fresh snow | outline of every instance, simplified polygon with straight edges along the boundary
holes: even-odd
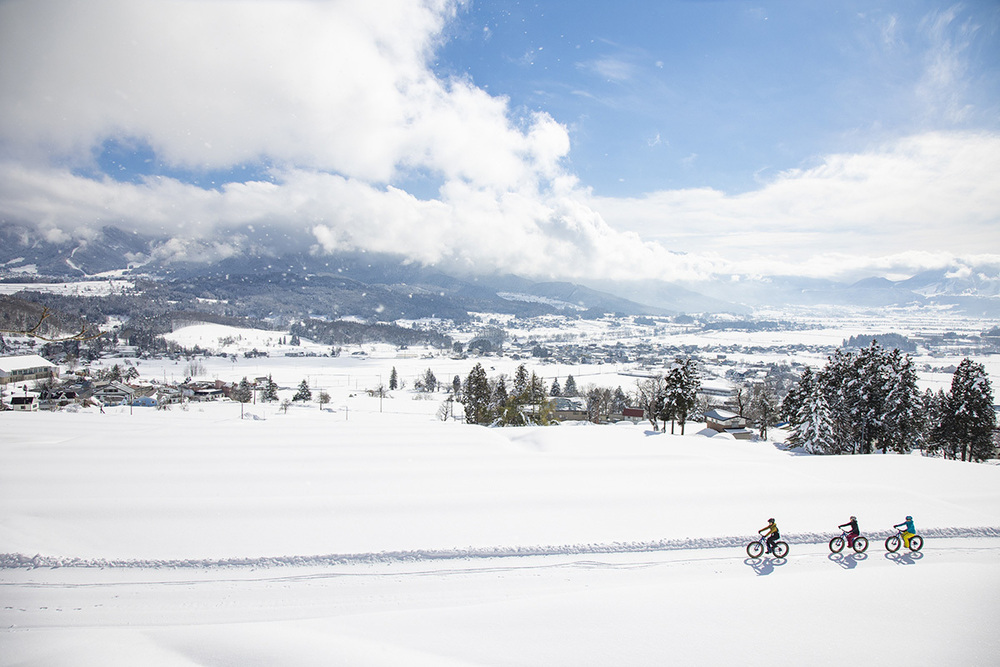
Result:
[[[567,425],[543,428],[491,429],[434,419],[439,402],[401,391],[380,402],[342,383],[329,410],[294,405],[285,415],[274,404],[241,406],[223,402],[162,411],[123,408],[5,415],[0,457],[0,665],[729,665],[873,663],[992,664],[1000,650],[994,622],[1000,606],[1000,467],[909,456],[816,457],[788,452],[770,443],[706,437],[701,425],[689,424],[686,437],[653,433],[647,425]],[[787,560],[748,560],[743,547],[773,515],[792,549]],[[872,542],[867,554],[832,556],[825,543],[853,513]],[[909,513],[927,540],[922,554],[886,554],[881,540]],[[298,359],[270,360],[290,380],[309,370]],[[250,361],[222,361],[212,371],[243,376]],[[358,373],[355,360],[341,359],[340,373]],[[143,362],[143,374],[168,371]]]

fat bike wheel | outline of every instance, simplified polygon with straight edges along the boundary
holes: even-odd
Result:
[[[885,543],[885,547],[888,552],[893,553],[899,550],[901,544],[901,540],[899,536],[895,535],[886,539]]]
[[[784,558],[787,556],[789,549],[789,545],[785,542],[779,541],[774,544],[772,552],[776,558]]]
[[[843,537],[838,536],[831,539],[829,543],[829,548],[832,553],[840,553],[843,549],[845,545],[845,541]]]
[[[862,536],[859,536],[854,539],[853,545],[853,549],[858,553],[864,553],[867,549],[869,545],[868,539]]]
[[[915,535],[910,538],[910,543],[909,547],[911,551],[918,552],[920,551],[923,545],[923,539],[920,535]]]
[[[747,545],[746,551],[749,557],[753,559],[759,558],[762,554],[764,550],[764,546],[759,542],[752,542]]]

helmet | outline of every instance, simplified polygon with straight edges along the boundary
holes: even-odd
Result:
[[[857,521],[857,517],[852,515],[850,518],[851,521]]]
[[[774,523],[775,521],[775,519],[773,518],[769,518],[768,521],[770,523]]]
[[[910,521],[911,519],[912,521],[912,516],[908,516],[910,515],[906,516],[906,520]]]

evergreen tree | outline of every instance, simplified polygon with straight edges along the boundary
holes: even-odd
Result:
[[[612,404],[611,408],[612,414],[616,414],[620,415],[623,414],[625,408],[628,407],[628,398],[622,388],[618,386],[613,393],[612,398]]]
[[[307,380],[303,379],[300,384],[298,390],[291,400],[296,401],[310,401],[312,398],[312,393],[308,385]]]
[[[568,397],[575,397],[579,395],[575,380],[572,375],[568,375],[564,384],[563,389],[562,395]]]
[[[500,375],[492,384],[491,401],[491,411],[495,414],[500,413],[506,405],[509,397],[504,376]]]
[[[392,367],[389,380],[389,390],[393,391],[398,389],[398,376],[396,368]]]
[[[806,366],[797,384],[788,391],[781,403],[780,412],[780,417],[794,427],[797,424],[801,407],[806,397],[812,393],[815,387],[816,379],[810,367]]]
[[[532,372],[528,383],[526,400],[523,402],[533,405],[539,405],[547,400],[547,393],[545,388],[543,379]]]
[[[897,348],[887,353],[887,379],[880,445],[882,452],[893,451],[899,453],[906,453],[915,447],[922,448],[923,428],[920,408],[921,404],[916,375],[910,357],[901,353]]]
[[[513,394],[523,396],[528,393],[529,385],[529,377],[528,372],[524,364],[520,364],[515,371],[513,387]]]
[[[818,384],[814,383],[811,393],[802,398],[799,413],[792,431],[791,440],[794,445],[801,446],[808,452],[814,454],[834,454],[839,453],[837,444],[833,436],[834,431],[832,417],[823,390]]]
[[[979,461],[991,458],[994,454],[992,435],[996,425],[996,416],[993,406],[993,395],[990,381],[983,365],[966,358],[960,364],[953,377],[944,418],[945,432],[954,452],[959,455],[963,461]]]
[[[462,402],[464,406],[466,422],[470,424],[485,424],[490,423],[490,400],[492,394],[486,374],[480,362],[471,369],[465,381],[462,392]]]
[[[672,423],[675,419],[681,428],[681,434],[684,434],[685,424],[695,409],[697,402],[697,394],[700,388],[700,380],[695,362],[691,357],[684,360],[678,359],[675,367],[671,369],[666,378],[666,402],[672,415]]]
[[[422,389],[427,392],[432,392],[436,391],[437,385],[437,380],[432,370],[428,368],[423,375],[421,383]]]
[[[776,423],[779,415],[779,407],[777,397],[773,388],[768,382],[754,385],[750,393],[749,410],[751,418],[758,428],[760,438],[766,440],[769,428]]]
[[[244,376],[237,386],[232,389],[230,393],[231,399],[242,403],[246,403],[252,401],[253,390],[246,376]]]
[[[264,402],[272,402],[278,400],[277,389],[278,391],[278,385],[273,380],[270,373],[262,389],[261,400]]]
[[[554,379],[549,391],[549,395],[553,397],[559,397],[562,391],[559,383],[558,378]]]

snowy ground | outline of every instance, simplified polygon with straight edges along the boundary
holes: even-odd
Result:
[[[282,415],[274,406],[248,406],[246,420],[231,402],[161,412],[140,409],[4,415],[0,462],[0,665],[491,665],[836,664],[861,660],[874,664],[992,665],[1000,651],[995,625],[1000,599],[1000,468],[910,456],[810,457],[783,452],[772,445],[706,437],[690,426],[686,437],[655,434],[642,425],[490,429],[434,420],[437,404],[400,393],[383,404],[342,389],[350,411],[297,407]],[[793,547],[788,559],[750,561],[743,545],[773,515]],[[831,556],[825,542],[853,512],[873,542],[863,556]],[[887,555],[880,540],[909,512],[928,541],[922,553]]]

